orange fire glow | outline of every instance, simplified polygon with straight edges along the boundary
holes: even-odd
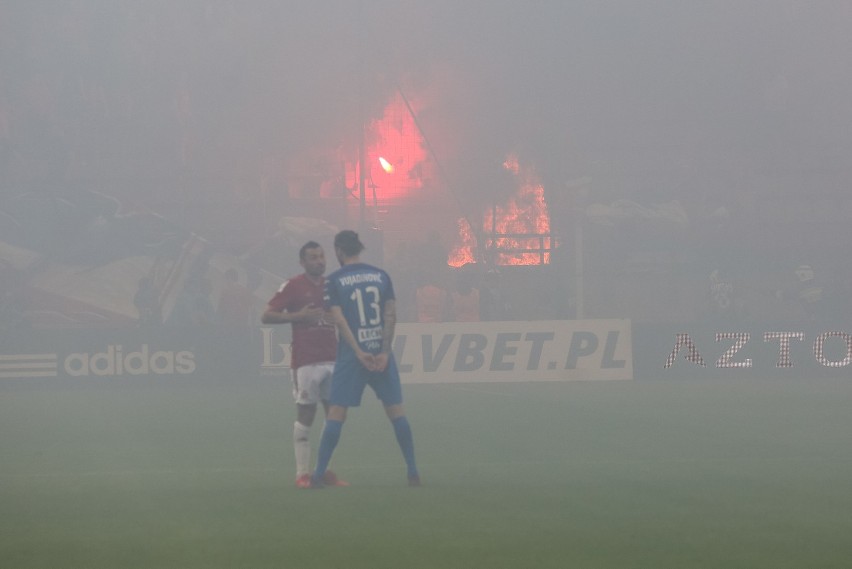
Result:
[[[374,189],[377,199],[383,202],[400,200],[422,187],[424,178],[427,174],[428,162],[423,137],[402,96],[398,93],[387,103],[381,118],[373,120],[365,129],[366,149],[365,164],[378,166],[369,168],[365,172],[368,188]],[[347,163],[346,172],[346,184],[351,187],[357,185],[359,174],[357,161]],[[420,110],[420,104],[414,99],[410,103],[415,113]]]
[[[379,162],[382,168],[386,173],[390,174],[394,172],[394,168],[392,164],[389,162],[383,157],[379,156]]]
[[[518,185],[517,193],[504,204],[495,204],[483,213],[482,226],[485,242],[484,249],[492,255],[496,265],[537,265],[550,263],[550,252],[553,244],[550,234],[550,217],[544,195],[544,188],[533,168],[521,165],[516,155],[510,155],[504,163],[504,167],[515,175]],[[473,260],[473,251],[476,246],[476,239],[463,220],[459,224],[459,238],[461,243],[451,252],[449,262],[451,266],[459,267]]]
[[[460,267],[466,264],[476,262],[473,252],[473,245],[475,242],[475,238],[467,221],[463,217],[457,221],[460,239],[463,244],[455,248],[451,253],[448,260],[449,265],[455,267]]]

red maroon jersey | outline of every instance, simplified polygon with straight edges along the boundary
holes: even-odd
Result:
[[[314,322],[292,322],[291,367],[293,369],[309,364],[335,361],[337,343],[335,325],[322,319]],[[309,305],[320,307],[324,306],[324,280],[318,284],[311,282],[304,273],[287,281],[268,303],[268,308],[277,312],[296,312]]]

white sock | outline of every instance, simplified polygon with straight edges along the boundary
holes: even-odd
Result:
[[[297,471],[297,476],[311,473],[310,465],[311,451],[309,436],[310,428],[297,421],[294,424],[293,437]]]

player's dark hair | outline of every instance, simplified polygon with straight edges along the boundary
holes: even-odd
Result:
[[[321,248],[320,244],[314,241],[309,241],[303,245],[300,249],[299,254],[300,260],[305,260],[307,252],[309,249]]]
[[[351,230],[342,230],[334,237],[334,247],[339,249],[348,257],[353,257],[358,255],[364,249],[364,245],[361,242],[357,233]]]

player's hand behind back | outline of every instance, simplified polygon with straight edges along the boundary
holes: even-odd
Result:
[[[374,369],[371,371],[383,372],[387,367],[389,359],[389,354],[382,352],[374,356]]]
[[[370,371],[376,371],[375,366],[376,366],[375,357],[373,354],[359,350],[357,353],[357,358],[366,369]]]

